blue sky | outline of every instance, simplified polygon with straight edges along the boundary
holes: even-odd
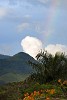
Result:
[[[25,51],[27,53],[24,47],[24,45],[21,46],[21,41],[25,39],[27,39],[26,37],[28,36],[28,39],[32,39],[30,38],[33,37],[41,41],[44,48],[49,48],[50,45],[55,46],[57,49],[60,45],[60,47],[63,52],[63,45],[66,49],[65,52],[67,52],[67,0],[0,0],[0,52],[1,54],[5,54],[12,55],[18,53],[16,52]],[[32,46],[32,42],[30,40],[31,44]],[[33,41],[35,42],[34,39]],[[27,45],[26,43],[25,46]]]

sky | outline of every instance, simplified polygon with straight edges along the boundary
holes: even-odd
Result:
[[[29,54],[33,57],[35,58],[36,54],[42,49],[46,49],[49,53],[54,54],[59,51],[64,52],[67,54],[67,0],[0,0],[0,54],[13,55],[19,52],[25,52]]]

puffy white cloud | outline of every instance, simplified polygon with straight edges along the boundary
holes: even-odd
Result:
[[[30,23],[21,23],[20,26],[19,24],[17,28],[18,32],[22,32],[23,30],[28,29],[30,25],[28,24]]]
[[[38,53],[43,47],[42,42],[38,39],[34,37],[27,36],[21,41],[21,45],[22,47],[24,52],[28,53],[30,55],[35,58],[35,57]]]
[[[21,45],[22,47],[24,52],[28,53],[30,55],[35,58],[35,57],[41,49],[42,51],[43,49],[43,43],[38,39],[34,37],[27,36],[21,41]],[[46,46],[45,49],[46,50],[48,51],[46,52],[52,53],[50,54],[55,55],[56,52],[61,52],[62,54],[62,52],[66,54],[67,56],[67,46],[66,45],[58,44],[54,45],[56,44],[50,44]]]
[[[54,55],[55,55],[56,52],[62,52],[66,54],[67,56],[67,46],[66,45],[56,44],[57,45],[50,44],[49,46],[48,44],[46,48],[45,46],[45,50],[46,50],[50,53]]]

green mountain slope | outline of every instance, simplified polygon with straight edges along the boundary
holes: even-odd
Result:
[[[23,52],[21,52],[13,56],[8,58],[9,59],[0,59],[0,84],[2,80],[4,83],[10,82],[13,81],[11,82],[19,80],[18,81],[22,80],[20,79],[22,78],[18,78],[22,76],[23,78],[25,74],[25,76],[26,76],[34,71],[33,70],[32,68],[28,63],[29,60],[34,61],[35,61],[31,56]]]
[[[4,81],[4,83],[15,82],[21,81],[26,79],[29,75],[30,74],[22,74],[12,73],[8,73],[6,74],[5,74],[1,76],[0,77],[0,82],[2,83],[0,83],[1,85]]]

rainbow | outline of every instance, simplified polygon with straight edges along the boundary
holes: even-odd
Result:
[[[46,26],[45,30],[46,34],[45,32],[46,36],[49,36],[53,31],[53,25],[59,12],[58,10],[58,6],[57,8],[58,4],[60,4],[60,0],[51,0],[51,9],[49,9],[49,12],[46,23],[47,23]]]

